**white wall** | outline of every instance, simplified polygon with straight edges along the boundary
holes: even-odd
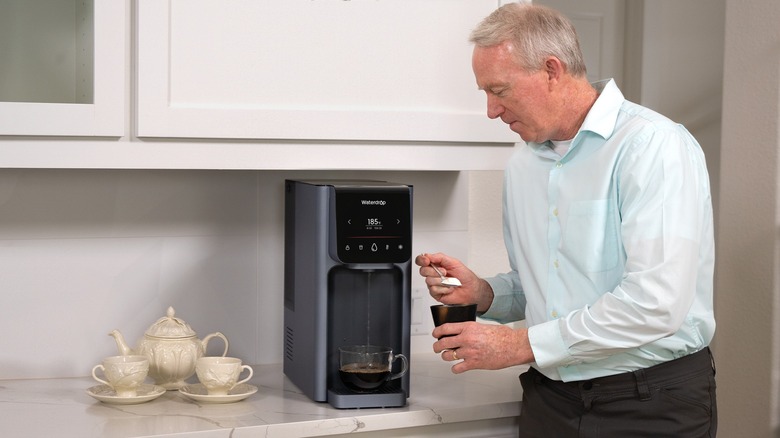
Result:
[[[468,175],[455,172],[359,172],[30,170],[0,169],[0,332],[4,333],[0,351],[0,379],[84,376],[102,357],[117,352],[109,331],[117,327],[133,345],[150,325],[163,315],[169,305],[203,337],[215,331],[224,332],[231,344],[231,353],[250,363],[276,363],[282,359],[283,231],[283,182],[285,178],[317,177],[345,178],[358,176],[414,184],[415,190],[413,253],[443,250],[468,260]],[[430,352],[430,315],[426,308],[429,299],[419,276],[414,276],[416,314],[419,320],[417,348]],[[214,354],[222,348],[218,339],[208,345]]]
[[[469,267],[480,276],[492,276],[501,272],[508,272],[510,268],[503,238],[502,205],[503,183],[503,171],[471,171],[469,175]]]

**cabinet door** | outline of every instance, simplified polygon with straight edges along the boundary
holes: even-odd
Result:
[[[49,136],[124,136],[126,48],[126,0],[76,0],[54,3],[44,0],[14,0],[0,4],[0,34],[3,40],[0,49],[0,63],[5,65],[0,71],[0,135]],[[27,29],[25,19],[34,25]],[[51,92],[40,92],[44,87]]]
[[[487,119],[484,94],[478,90],[471,70],[471,46],[467,36],[476,23],[499,5],[498,0],[230,0],[138,0],[138,137],[185,137],[255,139],[421,141],[514,143],[519,139],[499,121]]]

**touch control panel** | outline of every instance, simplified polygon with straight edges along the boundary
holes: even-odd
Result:
[[[411,188],[406,186],[395,186],[397,187],[369,188],[364,187],[359,190],[336,187],[337,250],[338,258],[344,263],[399,263],[407,261],[411,256]]]

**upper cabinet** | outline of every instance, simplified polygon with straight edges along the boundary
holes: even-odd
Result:
[[[502,2],[495,0],[52,0],[0,0],[0,168],[259,169],[502,170],[519,138],[501,121],[486,117],[485,95],[478,90],[471,69],[470,30]]]
[[[478,90],[471,70],[471,45],[466,38],[475,24],[499,5],[498,0],[264,0],[137,0],[137,137],[319,141],[358,141],[488,143],[512,144],[519,139],[499,121],[487,119],[484,94]]]
[[[43,136],[122,136],[124,132],[125,111],[126,37],[126,2],[122,0],[1,0],[0,5],[0,135]]]

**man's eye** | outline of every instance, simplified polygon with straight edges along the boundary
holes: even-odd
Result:
[[[507,89],[506,88],[503,88],[499,89],[491,89],[490,92],[492,94],[495,96],[500,97],[504,97],[506,94]]]

